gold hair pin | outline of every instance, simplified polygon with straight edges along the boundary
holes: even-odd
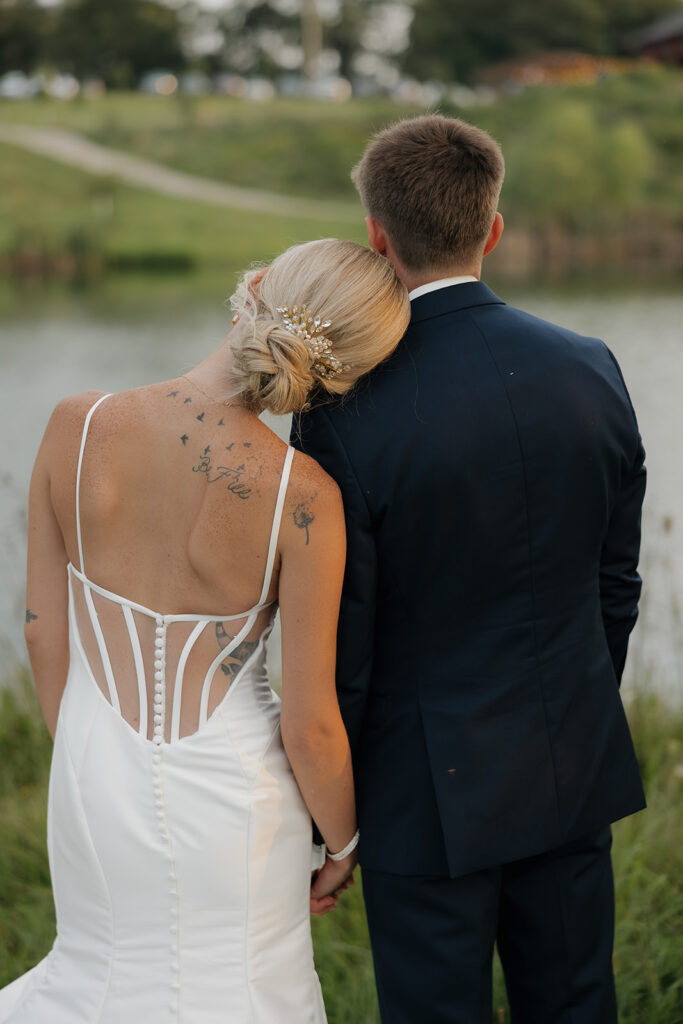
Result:
[[[312,369],[323,379],[331,379],[351,367],[344,364],[333,354],[332,343],[323,333],[330,327],[332,322],[313,316],[305,306],[296,306],[291,309],[287,306],[277,307],[277,312],[281,314],[285,329],[295,334],[303,340],[313,359]]]

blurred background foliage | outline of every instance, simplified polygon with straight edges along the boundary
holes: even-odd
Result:
[[[371,134],[395,119],[431,109],[476,121],[502,142],[508,166],[501,207],[516,244],[493,255],[496,272],[524,274],[606,264],[677,271],[683,264],[683,74],[683,6],[679,0],[520,0],[511,7],[502,0],[170,0],[56,0],[0,0],[0,276],[93,277],[115,269],[188,270],[208,265],[235,268],[259,250],[266,259],[293,235],[347,232],[362,239],[361,212],[348,174]],[[80,168],[60,166],[12,144],[3,124],[67,129],[100,143],[205,178],[282,194],[282,217],[250,216],[251,238],[246,240],[240,208],[211,210],[197,203],[143,192],[112,175],[95,178]],[[288,195],[348,202],[346,217],[331,208],[325,229],[312,217],[296,226],[285,201]]]
[[[683,260],[683,179],[679,172],[683,148],[681,29],[672,28],[656,63],[647,32],[683,15],[681,0],[565,0],[561,3],[520,0],[511,7],[502,0],[228,0],[224,2],[120,0],[114,5],[95,0],[0,0],[0,122],[59,127],[199,176],[279,193],[349,201],[349,219],[359,212],[348,172],[372,133],[388,122],[429,108],[475,120],[502,141],[509,167],[501,206],[509,228],[519,231],[517,269],[616,260],[678,267]],[[247,252],[236,236],[241,224],[238,210],[216,216],[225,226],[221,246],[203,230],[210,213],[194,204],[147,196],[113,178],[96,181],[80,170],[46,165],[44,159],[10,147],[4,143],[0,271],[91,275],[131,266],[183,270],[219,260],[232,268]],[[253,241],[280,243],[286,224],[255,219]],[[591,240],[577,250],[571,239],[579,235]],[[40,180],[49,173],[52,188],[47,196]],[[348,102],[318,104],[321,96]],[[330,215],[329,230],[338,230],[337,217]]]
[[[270,257],[288,238],[344,233],[363,240],[362,212],[348,174],[371,134],[397,117],[415,115],[415,108],[382,97],[322,106],[314,100],[279,98],[260,105],[221,95],[157,97],[113,91],[103,96],[66,103],[42,97],[17,103],[0,102],[0,123],[67,129],[102,144],[205,178],[282,195],[282,217],[217,208],[141,190],[108,175],[96,177],[0,141],[0,273],[11,274],[42,264],[44,273],[60,275],[56,257],[67,277],[76,255],[85,272],[95,275],[134,262],[138,267],[188,269],[211,265],[237,269],[245,260]],[[501,273],[556,267],[563,273],[575,263],[629,265],[642,271],[683,265],[683,117],[683,75],[667,68],[644,68],[584,85],[566,84],[501,93],[475,111],[447,101],[438,105],[441,111],[474,120],[502,142],[508,168],[500,205],[509,231],[519,234],[515,265],[508,267],[504,248],[491,259]],[[288,195],[347,203],[348,216],[338,218],[339,203],[324,222],[289,215]],[[33,262],[30,254],[41,252],[46,256]]]
[[[590,55],[629,56],[638,50],[638,31],[664,15],[680,12],[681,0],[518,0],[512,5],[503,0],[227,0],[207,6],[197,0],[117,0],[115,5],[96,0],[64,0],[46,5],[34,0],[0,0],[0,74],[9,70],[31,71],[52,65],[81,77],[99,77],[111,88],[132,88],[146,70],[162,67],[178,72],[185,68],[271,74],[303,65],[302,21],[320,23],[322,49],[335,55],[334,67],[349,78],[357,69],[358,59],[369,53],[388,55],[398,67],[423,80],[474,82],[489,65],[546,51],[578,51]]]
[[[667,13],[680,10],[679,0],[551,0],[541,3],[536,0],[515,0],[514,4],[502,0],[418,0],[410,36],[410,45],[404,55],[404,68],[418,77],[472,82],[486,65],[517,58],[528,57],[542,51],[580,51],[587,54],[621,56],[631,54],[634,48],[633,33],[647,23]]]

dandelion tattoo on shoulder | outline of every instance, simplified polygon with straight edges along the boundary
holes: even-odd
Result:
[[[316,518],[310,506],[317,495],[317,491],[311,498],[297,504],[292,514],[293,521],[296,527],[305,532],[305,545],[309,546],[310,536],[309,528]]]

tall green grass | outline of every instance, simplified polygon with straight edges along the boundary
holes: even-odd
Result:
[[[629,704],[629,715],[648,795],[648,810],[614,825],[614,863],[617,897],[617,923],[614,959],[621,1024],[683,1024],[683,816],[683,708],[672,708],[653,695],[636,695]],[[48,951],[54,936],[54,919],[45,846],[46,786],[51,746],[26,674],[0,690],[0,987],[31,966]],[[379,1024],[360,883],[344,895],[336,912],[313,922],[316,960],[324,992],[330,1024]],[[495,965],[493,1022],[510,1021],[499,963]]]

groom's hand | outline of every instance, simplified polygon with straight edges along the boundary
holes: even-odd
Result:
[[[327,857],[324,866],[313,876],[311,892],[311,907],[315,903],[323,903],[327,900],[334,899],[334,905],[327,908],[333,910],[336,906],[336,901],[341,893],[354,884],[353,872],[357,863],[357,851],[354,850],[349,856],[342,861],[334,861]]]

